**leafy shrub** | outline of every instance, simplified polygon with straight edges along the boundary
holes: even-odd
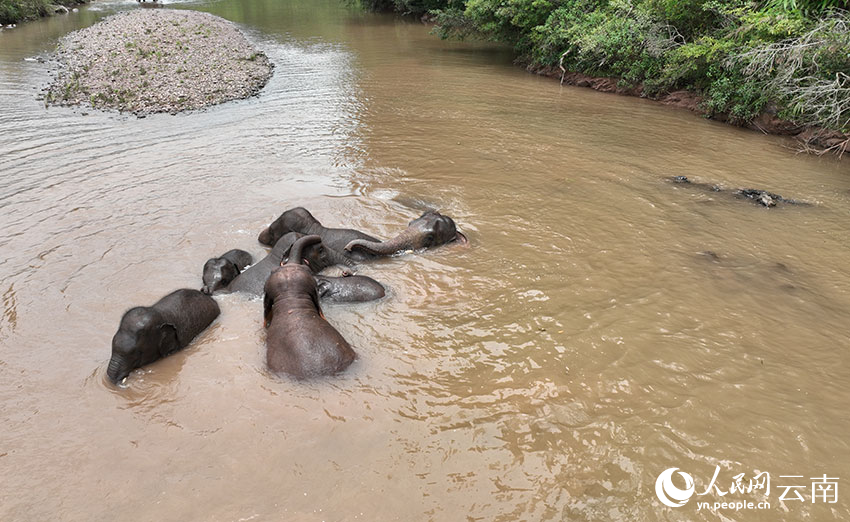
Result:
[[[447,8],[452,2],[444,0],[359,0],[360,5],[367,9],[375,11],[394,10],[406,14],[411,14],[420,15],[432,10]]]
[[[68,6],[84,3],[85,0],[0,0],[0,24],[11,24],[26,20],[30,20],[48,14],[50,4],[56,4]]]
[[[785,115],[806,123],[822,125],[850,133],[850,19],[845,13],[836,12],[820,20],[806,33],[776,42],[762,44],[730,57],[729,66],[740,68],[750,80],[773,94],[785,107]]]

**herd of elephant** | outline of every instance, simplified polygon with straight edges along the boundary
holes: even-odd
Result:
[[[325,227],[304,208],[298,207],[286,211],[258,235],[259,242],[272,248],[266,257],[254,264],[251,254],[242,250],[231,250],[220,257],[207,260],[203,270],[203,286],[201,290],[181,289],[168,294],[150,307],[135,307],[125,312],[112,342],[112,353],[106,376],[114,383],[120,382],[134,370],[184,348],[217,318],[221,310],[211,294],[222,292],[239,292],[256,296],[263,295],[268,369],[275,374],[302,378],[340,373],[355,359],[355,352],[342,336],[324,317],[319,301],[346,302],[362,302],[381,298],[386,294],[383,285],[371,278],[352,274],[351,268],[357,263],[410,250],[430,248],[453,242],[468,243],[467,238],[458,231],[452,218],[431,210],[409,223],[407,228],[392,240],[382,241],[357,230]],[[334,277],[319,274],[324,268],[342,265],[343,277]]]

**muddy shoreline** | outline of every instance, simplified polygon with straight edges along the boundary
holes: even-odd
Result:
[[[711,114],[703,108],[703,97],[693,92],[685,90],[672,91],[656,97],[645,97],[641,85],[629,88],[620,87],[618,78],[596,77],[573,71],[562,72],[558,67],[526,65],[521,64],[528,72],[556,79],[567,85],[590,88],[601,92],[646,98],[666,105],[689,110],[717,121],[728,123],[728,115],[720,113]],[[798,150],[820,154],[832,152],[840,156],[850,148],[850,137],[840,132],[812,126],[801,125],[778,117],[775,110],[767,110],[743,127],[766,134],[786,136],[796,139]]]

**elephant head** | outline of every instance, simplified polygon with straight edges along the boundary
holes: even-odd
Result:
[[[317,286],[311,269],[303,264],[305,249],[311,246],[320,245],[321,237],[316,234],[299,238],[292,246],[288,260],[282,262],[280,267],[271,274],[264,287],[264,309],[265,327],[269,326],[273,318],[273,304],[275,296],[285,291],[292,294],[308,294],[321,315]]]
[[[302,261],[306,260],[305,256],[308,255],[308,251],[314,244],[321,248],[312,248],[315,252],[324,254],[323,253],[328,250],[321,245],[321,237],[317,235],[308,235],[300,238],[291,246],[289,258],[285,262],[286,265],[302,265]],[[321,257],[317,255],[317,259]]]
[[[349,242],[345,247],[346,252],[358,249],[377,255],[390,255],[407,250],[413,250],[434,247],[454,241],[464,243],[468,242],[467,238],[457,230],[455,223],[450,217],[442,215],[435,211],[427,211],[420,217],[410,222],[407,229],[391,240],[380,242],[359,239]]]
[[[214,258],[207,261],[204,266],[203,271],[203,283],[202,292],[209,295],[213,293],[217,290],[225,287],[239,275],[240,271],[238,267],[232,262],[224,258]]]
[[[117,383],[129,375],[132,370],[149,363],[180,348],[175,325],[166,322],[159,311],[149,307],[135,307],[126,312],[122,318],[119,328],[112,341],[112,353],[107,372],[107,376],[113,383]]]
[[[281,237],[290,232],[302,232],[307,230],[312,226],[319,223],[313,215],[303,207],[298,207],[286,211],[259,234],[258,241],[264,245],[273,246]]]
[[[293,261],[299,264],[304,264],[314,273],[318,273],[325,268],[336,265],[341,265],[345,267],[350,267],[354,265],[350,259],[334,249],[325,246],[321,241],[320,236],[304,236],[293,244],[288,254],[286,254],[288,261]],[[307,237],[319,237],[319,241],[301,242],[300,260],[296,258],[295,249],[295,245]],[[343,272],[350,275],[351,271],[347,268],[343,268]]]

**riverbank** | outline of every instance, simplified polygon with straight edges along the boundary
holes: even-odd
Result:
[[[57,56],[62,66],[59,75],[46,91],[46,103],[61,105],[86,105],[98,109],[111,109],[143,116],[152,113],[193,110],[257,94],[271,76],[273,66],[264,53],[254,48],[234,24],[213,15],[194,11],[162,9],[138,9],[112,16],[91,27],[74,32],[62,39],[58,47]]]
[[[558,80],[562,84],[590,88],[601,92],[627,96],[643,97],[661,104],[691,111],[710,119],[743,127],[765,134],[787,136],[797,141],[797,151],[817,154],[834,153],[841,157],[850,149],[850,136],[841,132],[821,127],[796,123],[778,116],[776,109],[772,107],[747,122],[732,123],[728,114],[707,111],[704,97],[694,91],[682,90],[662,93],[652,97],[646,96],[642,86],[624,87],[619,78],[597,77],[574,71],[563,71],[556,67],[524,65],[528,72]]]
[[[478,38],[512,45],[518,61],[533,70],[571,83],[622,94],[631,94],[694,110],[713,119],[765,132],[797,136],[807,146],[843,153],[850,142],[850,41],[850,0],[808,0],[752,2],[718,2],[711,0],[686,0],[679,2],[664,0],[566,0],[559,2],[505,2],[498,0],[360,0],[363,7],[420,15],[435,23],[434,32],[441,38]]]
[[[18,23],[56,14],[65,14],[71,9],[76,6],[88,3],[88,0],[0,0],[0,25],[9,25]]]

